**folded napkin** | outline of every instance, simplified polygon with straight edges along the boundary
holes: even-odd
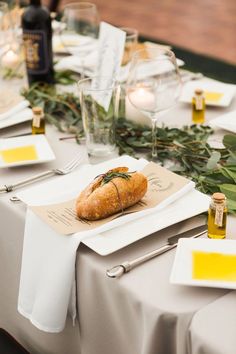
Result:
[[[21,314],[26,317],[37,327],[42,330],[49,332],[59,332],[63,330],[65,324],[67,313],[69,308],[74,320],[76,315],[75,280],[75,262],[77,249],[81,241],[95,234],[96,230],[91,233],[85,232],[78,233],[68,236],[60,235],[52,229],[40,219],[28,208],[26,216],[26,220],[20,282],[18,304],[18,309]],[[18,194],[21,200],[31,205],[37,205],[48,204],[67,200],[78,194],[78,177],[83,175],[85,184],[87,184],[88,176],[97,175],[115,166],[127,166],[132,170],[140,170],[148,163],[145,159],[136,160],[127,156],[123,156],[113,160],[107,161],[101,164],[92,166],[88,165],[84,166],[78,171],[54,181],[43,183],[39,186],[33,187],[27,191]],[[169,199],[169,204],[194,188],[194,184],[190,181],[184,189],[175,195],[175,199]],[[167,205],[164,200],[163,207]],[[120,225],[115,224],[116,227]]]
[[[80,73],[82,72],[82,63],[84,66],[84,72],[86,76],[90,77],[94,75],[96,71],[96,67],[98,58],[98,54],[95,50],[86,56],[85,60],[82,62],[80,57],[75,55],[62,58],[56,65],[55,67],[57,71],[63,70],[67,70],[69,69],[75,72]],[[159,67],[148,62],[144,62],[140,67],[138,74],[138,79],[141,79],[150,76],[159,74],[165,71],[164,67],[161,72]],[[118,75],[117,80],[121,82],[125,82],[128,78],[130,65],[128,64],[121,67]],[[184,65],[184,61],[177,59],[178,66]],[[165,70],[168,71],[168,66]]]
[[[54,333],[62,331],[65,325],[69,304],[73,310],[71,314],[73,319],[75,319],[76,313],[75,300],[75,288],[73,287],[75,279],[75,268],[76,252],[81,240],[83,236],[72,235],[70,237],[57,234],[49,226],[44,223],[29,209],[26,214],[26,219],[21,271],[18,304],[18,310],[23,316],[27,318],[39,329],[48,332]]]
[[[88,54],[84,60],[81,60],[81,57],[75,55],[67,56],[61,59],[55,64],[55,68],[57,71],[70,70],[71,70],[78,73],[82,73],[83,69],[87,76],[91,76],[94,74],[96,66],[97,60],[97,52],[90,52],[92,53]]]
[[[92,51],[97,50],[98,42],[98,40],[94,38],[80,35],[68,34],[62,32],[61,34],[54,34],[53,39],[53,50],[55,53],[62,54],[78,54],[79,57],[81,54],[85,55],[88,51]],[[61,24],[59,25],[54,22],[54,27],[56,27],[56,32],[60,33],[63,28],[66,24]]]

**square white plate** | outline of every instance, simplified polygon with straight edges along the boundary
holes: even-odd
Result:
[[[0,168],[6,168],[25,165],[35,164],[52,161],[56,158],[45,136],[40,134],[41,135],[34,135],[18,137],[5,139],[0,139]],[[29,160],[25,160],[23,159],[20,161],[8,163],[4,161],[1,155],[1,151],[11,149],[23,147],[27,147],[28,146],[33,146],[35,149],[37,155],[37,159]]]
[[[192,98],[194,94],[195,89],[201,89],[208,92],[222,94],[222,97],[217,101],[212,101],[206,100],[206,105],[211,106],[228,107],[236,93],[236,85],[227,84],[216,81],[211,80],[207,81],[201,80],[199,81],[187,82],[183,87],[182,92],[180,98],[180,102],[188,103],[192,103]]]
[[[210,197],[192,189],[182,197],[162,209],[135,220],[130,221],[121,226],[117,226],[111,230],[99,233],[81,241],[98,254],[105,256],[125,247],[155,232],[179,222],[197,215],[207,210],[209,205]],[[68,175],[30,187],[23,191],[17,192],[17,196],[25,203],[31,205],[39,205],[55,203],[74,198],[78,193],[78,182],[81,175],[85,180],[83,183],[87,184],[88,180],[85,173],[89,165],[85,165],[78,170]],[[130,170],[135,169],[141,170],[147,163],[142,159],[138,161],[128,156],[121,156],[121,157],[96,165],[95,176],[115,166],[128,166]],[[90,169],[94,168],[90,165]]]
[[[210,198],[206,195],[194,190],[192,190],[180,198],[163,209],[139,219],[132,221],[124,225],[91,237],[82,241],[87,246],[100,255],[105,256],[125,247],[139,240],[165,228],[191,218],[204,212],[208,209]]]
[[[218,127],[226,130],[232,132],[236,133],[236,110],[235,110],[222,115],[210,121],[209,124],[213,127]]]
[[[28,108],[26,108],[21,111],[14,114],[9,117],[0,120],[0,129],[1,129],[19,124],[31,120],[33,116],[32,109]]]
[[[236,289],[236,281],[208,280],[198,280],[193,278],[192,273],[192,251],[199,251],[209,253],[218,253],[223,255],[230,254],[236,256],[236,240],[223,240],[201,239],[180,239],[179,241],[170,279],[170,283],[175,284],[197,286],[212,287],[232,289]]]

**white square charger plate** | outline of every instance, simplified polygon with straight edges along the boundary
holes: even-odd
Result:
[[[201,89],[204,91],[212,92],[217,93],[221,93],[222,95],[221,99],[218,100],[220,101],[212,101],[206,100],[206,103],[208,106],[225,107],[229,106],[236,92],[236,85],[228,84],[212,80],[196,80],[198,81],[191,82],[187,82],[183,87],[179,101],[185,103],[190,103],[192,102],[192,98],[194,94],[195,89]]]
[[[0,168],[6,168],[25,165],[37,164],[51,161],[55,159],[55,156],[45,136],[41,134],[37,135],[33,135],[12,138],[0,139]],[[6,163],[1,156],[1,151],[4,150],[16,148],[21,147],[32,146],[30,145],[34,146],[37,154],[37,160],[24,160],[10,163]]]
[[[174,261],[170,278],[170,283],[174,284],[194,286],[211,287],[232,289],[236,289],[236,282],[232,281],[206,280],[199,280],[193,279],[192,274],[192,251],[200,251],[209,253],[213,253],[228,254],[236,255],[236,240],[223,240],[201,239],[180,239],[178,243],[177,249]]]
[[[211,120],[209,123],[212,127],[216,127],[224,129],[231,132],[236,133],[236,110],[235,110],[222,115],[216,118]]]
[[[210,198],[207,196],[195,190],[192,190],[178,200],[172,203],[163,209],[154,213],[130,222],[124,225],[91,237],[82,241],[86,245],[91,249],[102,256],[106,256],[156,232],[205,212],[209,206]]]
[[[9,117],[5,118],[0,120],[0,129],[2,129],[19,124],[25,122],[29,121],[31,120],[33,116],[32,109],[28,108],[26,108],[21,111],[14,114]]]
[[[207,196],[193,189],[192,189],[176,201],[153,213],[128,222],[121,226],[118,226],[112,229],[95,235],[85,239],[82,242],[94,251],[102,256],[106,256],[135,242],[155,232],[179,222],[200,214],[208,209],[210,198]],[[31,205],[38,205],[49,204],[67,200],[73,198],[78,194],[78,176],[84,176],[84,169],[93,169],[93,166],[84,165],[78,170],[66,176],[61,176],[32,187],[28,188],[24,191],[19,191],[17,195],[24,203]],[[127,166],[131,169],[132,166],[140,167],[136,169],[141,169],[144,167],[142,159],[138,161],[128,156],[124,156],[96,165],[96,175],[115,166]],[[84,183],[88,183],[87,177]]]

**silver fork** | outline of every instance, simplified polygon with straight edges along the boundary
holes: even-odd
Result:
[[[2,187],[0,187],[0,193],[3,192],[10,192],[18,188],[37,181],[55,175],[65,175],[71,172],[82,162],[82,158],[81,154],[77,156],[62,168],[58,168],[43,172],[32,177],[25,179],[13,184],[9,185],[5,185]]]

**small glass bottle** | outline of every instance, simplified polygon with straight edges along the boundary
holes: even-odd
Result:
[[[45,122],[43,109],[40,107],[33,107],[33,111],[32,128],[32,134],[45,134]]]
[[[194,93],[194,95],[192,99],[192,119],[193,123],[198,124],[203,124],[205,121],[205,99],[203,90],[199,89],[196,89]]]
[[[227,211],[226,198],[224,194],[222,193],[213,193],[212,198],[208,213],[208,237],[214,239],[222,239],[226,237],[226,231]]]

